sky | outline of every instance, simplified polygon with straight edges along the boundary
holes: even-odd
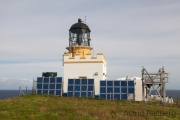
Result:
[[[97,52],[103,52],[107,59],[107,79],[112,80],[130,75],[133,76],[141,77],[141,67],[144,66],[148,72],[157,72],[163,65],[166,73],[170,73],[170,82],[165,85],[167,89],[180,89],[180,9],[180,0],[151,0],[147,1],[141,0],[80,0],[76,1],[68,0],[16,0],[1,0],[0,3],[0,90],[6,90],[11,89],[18,90],[20,85],[24,90],[26,86],[30,89],[32,88],[32,81],[42,76],[42,72],[57,72],[58,76],[63,76],[62,56],[64,52],[68,52],[65,48],[69,45],[68,41],[69,37],[69,30],[72,24],[76,23],[80,17],[84,21],[86,16],[86,24],[91,28],[91,40],[93,47],[93,52],[95,56]]]

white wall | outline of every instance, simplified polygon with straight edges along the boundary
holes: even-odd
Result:
[[[83,59],[82,60],[78,54],[74,59],[68,57],[70,56],[64,56],[64,73],[63,77],[64,81],[63,86],[63,90],[66,94],[67,90],[68,82],[68,78],[79,78],[79,76],[86,76],[88,78],[94,78],[95,83],[95,95],[98,95],[100,91],[99,90],[100,84],[100,80],[105,80],[106,78],[107,71],[106,68],[106,63],[103,55],[97,55],[97,58],[90,58],[93,56],[89,55],[85,57],[87,58]],[[95,75],[95,74],[97,71],[98,75]],[[102,74],[105,73],[105,75]]]
[[[135,86],[135,101],[142,101],[142,82],[141,78],[136,78],[135,83],[136,83]]]

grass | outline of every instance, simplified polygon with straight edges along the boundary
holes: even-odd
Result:
[[[176,105],[171,106],[167,105],[166,106],[160,105],[158,101],[152,101],[146,104],[140,102],[118,101],[110,101],[101,99],[81,98],[75,98],[61,97],[45,95],[27,95],[27,96],[11,98],[10,99],[0,100],[0,120],[9,120],[14,119],[23,120],[27,119],[28,120],[80,120],[112,120],[116,119],[127,120],[163,120],[172,120],[170,119],[176,120],[180,120],[180,106],[174,106]]]

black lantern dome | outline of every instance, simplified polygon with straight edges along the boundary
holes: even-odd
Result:
[[[90,46],[90,33],[91,31],[87,25],[83,23],[81,19],[78,19],[78,23],[73,24],[69,30],[69,46]]]

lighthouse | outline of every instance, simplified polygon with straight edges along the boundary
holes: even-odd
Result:
[[[95,91],[95,95],[99,95],[100,91],[100,80],[106,80],[107,78],[107,63],[106,58],[102,52],[99,52],[95,55],[90,52],[94,49],[93,48],[91,44],[91,40],[90,35],[91,31],[88,25],[84,23],[83,22],[81,19],[78,19],[78,22],[72,25],[69,30],[69,43],[67,47],[66,48],[67,52],[63,54],[63,77],[64,81],[63,86],[63,92],[66,93],[67,93],[68,79],[76,78],[81,79],[94,79]]]

